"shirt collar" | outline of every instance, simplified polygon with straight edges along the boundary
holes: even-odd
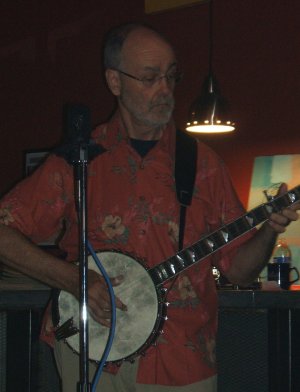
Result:
[[[96,129],[93,135],[99,144],[103,144],[106,149],[111,149],[121,143],[126,143],[130,144],[129,138],[120,113],[118,109],[111,118],[108,123],[101,126],[101,134],[99,128]],[[175,152],[175,147],[176,131],[175,124],[172,118],[164,130],[162,136],[157,145],[161,148],[169,151],[172,157]]]

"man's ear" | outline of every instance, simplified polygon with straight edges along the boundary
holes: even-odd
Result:
[[[105,71],[105,75],[108,86],[111,91],[113,95],[118,96],[120,95],[120,79],[118,71],[112,69],[108,69]]]

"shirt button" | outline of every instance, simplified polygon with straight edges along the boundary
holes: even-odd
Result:
[[[143,228],[141,231],[140,229],[140,234],[143,235],[147,234],[146,233],[146,232]]]

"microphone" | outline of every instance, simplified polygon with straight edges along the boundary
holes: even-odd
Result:
[[[91,118],[90,109],[86,106],[82,104],[66,104],[63,109],[64,120],[65,124],[65,132],[64,132],[67,142],[70,142],[74,144],[83,143],[88,143],[89,141],[91,130]]]
[[[107,150],[102,146],[90,140],[91,130],[91,119],[90,110],[86,105],[80,104],[66,104],[63,109],[64,125],[64,135],[65,135],[63,144],[57,147],[54,151],[55,154],[62,157],[70,164],[76,163],[80,158],[80,150],[84,148],[87,152],[87,159],[90,161]]]

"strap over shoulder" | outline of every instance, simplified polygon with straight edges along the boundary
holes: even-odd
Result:
[[[197,158],[197,140],[181,130],[177,129],[176,132],[176,145],[175,168],[175,173],[176,191],[178,200],[181,205],[187,206],[191,204],[196,174]]]

